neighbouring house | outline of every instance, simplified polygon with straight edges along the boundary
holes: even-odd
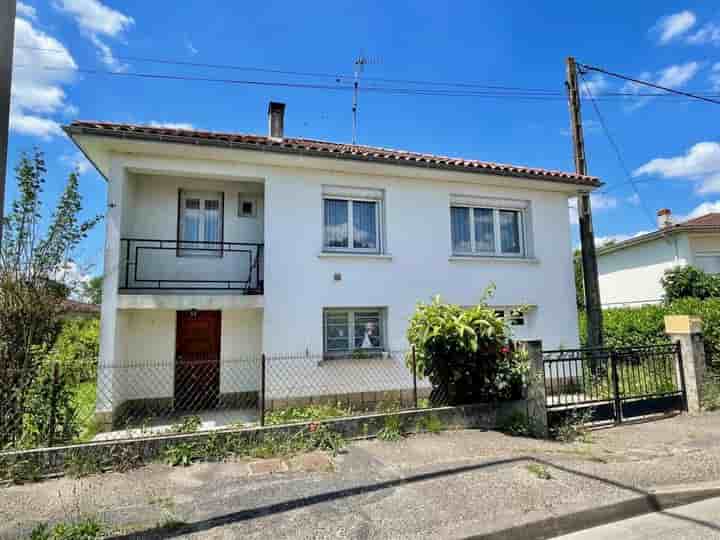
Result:
[[[114,416],[131,406],[207,407],[235,404],[256,395],[260,384],[257,365],[261,353],[284,360],[267,373],[270,399],[321,394],[338,395],[411,388],[412,378],[402,362],[393,361],[393,352],[407,350],[406,327],[418,301],[430,301],[433,294],[463,306],[477,302],[490,283],[498,288],[490,303],[509,318],[518,339],[541,338],[548,347],[571,347],[579,344],[567,199],[600,186],[598,179],[570,173],[380,148],[287,137],[283,132],[285,105],[271,102],[268,113],[269,134],[262,136],[83,121],[74,122],[64,129],[108,182],[106,234],[97,411]],[[512,313],[514,306],[531,306],[521,318]]]
[[[676,223],[670,209],[661,209],[658,213],[658,230],[623,241],[604,246],[597,251],[597,256],[601,301],[604,307],[638,306],[662,302],[664,293],[661,281],[665,271],[680,266],[694,266],[710,273],[720,273],[720,213],[712,213]]]
[[[96,304],[88,303],[71,299],[67,299],[62,302],[62,317],[65,319],[97,319],[100,315],[100,306]]]

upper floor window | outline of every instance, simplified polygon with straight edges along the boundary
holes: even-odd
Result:
[[[695,262],[696,266],[705,272],[711,274],[716,274],[720,273],[720,253],[695,253]]]
[[[325,187],[323,198],[323,249],[327,251],[350,251],[376,253],[381,252],[382,236],[381,232],[382,220],[382,192],[378,190],[369,190],[350,188],[331,188]]]
[[[221,245],[223,234],[223,194],[219,192],[195,192],[182,190],[180,194],[179,237],[181,254],[188,255],[196,254],[200,255],[221,254]]]
[[[451,208],[451,222],[452,250],[454,254],[474,254],[496,256],[525,256],[524,211],[520,209],[466,206],[453,204]]]

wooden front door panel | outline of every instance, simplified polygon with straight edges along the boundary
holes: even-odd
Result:
[[[178,311],[177,316],[175,378],[175,408],[186,410],[199,410],[216,407],[219,401],[220,381],[220,357],[221,311]]]

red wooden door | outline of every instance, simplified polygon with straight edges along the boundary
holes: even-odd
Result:
[[[220,380],[221,311],[178,311],[177,315],[176,336],[175,389],[175,408],[186,410],[198,410],[216,407],[219,400]]]

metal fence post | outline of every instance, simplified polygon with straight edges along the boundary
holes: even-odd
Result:
[[[49,447],[53,446],[56,428],[57,418],[57,405],[60,382],[59,364],[57,362],[53,362],[50,401],[50,406],[48,422],[48,434],[47,442]]]
[[[414,408],[417,409],[418,407],[417,378],[416,363],[416,349],[414,344],[412,347],[412,361],[413,383],[413,400]]]
[[[266,380],[266,355],[263,353],[261,357],[261,374],[259,403],[260,407],[260,425],[262,428],[265,424],[265,402]]]
[[[616,355],[610,352],[610,359],[612,376],[615,414],[615,420],[617,424],[622,423],[622,405],[620,393],[619,376]]]

